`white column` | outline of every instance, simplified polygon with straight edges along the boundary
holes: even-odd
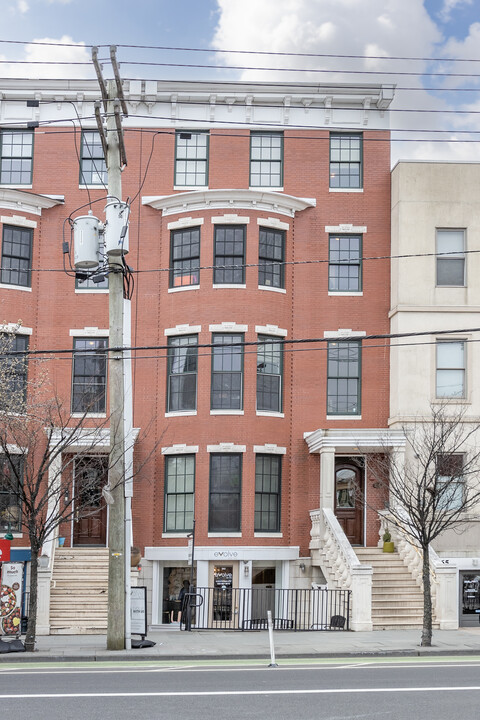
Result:
[[[458,572],[457,567],[449,565],[434,568],[437,582],[435,600],[435,611],[436,619],[439,624],[440,629],[445,630],[459,629],[458,611],[457,574]]]
[[[373,568],[369,566],[357,567],[351,569],[351,582],[352,598],[351,629],[354,631],[370,631],[373,629],[372,620],[372,584]]]
[[[334,510],[335,475],[335,448],[331,447],[325,447],[320,450],[320,508],[322,509],[326,508]]]

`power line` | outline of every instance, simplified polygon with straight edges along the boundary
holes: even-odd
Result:
[[[281,345],[324,344],[331,342],[362,342],[362,346],[365,341],[371,340],[422,337],[431,335],[440,336],[456,336],[467,333],[480,332],[480,327],[473,328],[459,328],[444,330],[433,330],[404,333],[395,333],[360,335],[353,334],[346,336],[340,336],[332,338],[312,338],[290,339],[276,336],[267,340],[241,341],[224,345],[212,343],[198,343],[191,347],[212,349],[221,347],[225,349],[255,346],[262,347],[273,343]],[[70,348],[66,349],[30,350],[6,351],[2,353],[2,357],[21,357],[47,355],[97,355],[122,352],[132,352],[148,350],[170,350],[170,345],[161,345],[123,346],[125,347],[112,346],[99,350]],[[20,329],[18,334],[22,334]]]
[[[266,262],[252,263],[218,264],[212,265],[192,266],[187,269],[190,271],[225,269],[263,268],[271,266],[279,267],[290,266],[328,264],[342,265],[344,263],[331,263],[330,259],[326,258],[325,259],[284,261],[277,261],[273,260]],[[361,263],[372,260],[387,260],[434,257],[451,256],[452,252],[433,252],[431,253],[416,253],[392,255],[369,256],[365,256],[358,258],[358,263]],[[144,274],[162,272],[172,272],[176,269],[173,265],[165,268],[151,268],[143,270],[131,270],[132,274]],[[58,273],[65,271],[60,268],[28,268],[28,272],[33,272]],[[340,233],[329,233],[327,234],[335,237],[356,235],[361,235],[364,233],[348,232]],[[462,255],[467,255],[480,253],[480,249],[462,251]],[[70,213],[70,218],[75,212],[92,203],[88,202]],[[102,201],[104,198],[94,201],[97,202]]]
[[[396,60],[439,62],[480,62],[478,58],[421,57],[415,56],[385,56],[345,54],[315,53],[276,51],[247,50],[205,48],[189,47],[124,44],[115,43],[116,48],[158,50],[165,51],[196,52],[209,53],[259,55],[274,56],[303,57],[350,59],[365,59]],[[90,48],[94,47],[103,48],[109,48],[112,43],[99,43],[92,45],[85,43],[59,43],[42,41],[20,40],[8,40],[2,39],[0,44],[14,44],[40,46]]]

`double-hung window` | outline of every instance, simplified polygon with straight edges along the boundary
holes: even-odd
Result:
[[[241,454],[233,453],[213,453],[210,457],[210,481],[209,504],[209,532],[238,532],[241,528],[241,483],[242,461]]]
[[[212,339],[213,346],[212,351],[211,410],[241,410],[243,406],[243,334],[231,334],[215,333]]]
[[[283,133],[279,132],[252,132],[250,138],[250,187],[261,187],[278,188],[283,186]]]
[[[465,398],[466,394],[465,379],[466,372],[465,357],[465,341],[439,341],[436,345],[436,398]]]
[[[195,455],[174,455],[166,457],[165,468],[165,517],[164,526],[165,532],[189,532],[193,529],[194,509],[195,477]]]
[[[80,185],[106,185],[108,181],[106,162],[102,145],[100,135],[97,131],[83,131],[82,135],[81,152]]]
[[[1,283],[25,287],[31,287],[31,281],[32,243],[33,234],[33,230],[26,228],[9,225],[3,225],[2,242],[1,270],[0,281]]]
[[[28,348],[28,336],[18,334],[10,335],[6,333],[0,333],[0,411],[16,413],[22,413],[25,407],[27,390],[27,357],[26,352]],[[12,352],[17,354],[7,354]]]
[[[9,456],[0,454],[0,532],[5,532],[10,531],[17,532],[21,532],[21,500],[23,477],[23,455],[17,455],[9,453]]]
[[[245,226],[239,225],[216,225],[214,235],[214,284],[243,284],[245,280]]]
[[[0,131],[0,184],[15,185],[30,185],[32,181],[33,155],[33,131],[29,130],[5,129]]]
[[[168,375],[167,398],[167,411],[171,412],[196,411],[197,379],[198,335],[185,335],[170,338],[168,344]]]
[[[200,281],[200,226],[171,231],[171,255],[169,284],[171,288],[198,285]]]
[[[436,250],[437,254],[436,269],[436,282],[437,286],[465,286],[465,231],[461,229],[437,229],[436,234]]]
[[[363,144],[363,134],[337,133],[330,133],[330,188],[337,189],[360,189],[363,185],[363,170],[362,166]]]
[[[282,412],[282,407],[283,346],[279,339],[261,335],[258,338],[259,342],[257,353],[257,411]]]
[[[285,235],[284,231],[261,227],[259,231],[259,285],[278,288],[284,288],[284,263],[285,241]]]
[[[208,168],[209,136],[207,132],[203,132],[177,131],[175,137],[175,175],[174,182],[175,186],[192,187],[206,187],[208,184]]]
[[[281,457],[277,455],[263,454],[256,454],[255,477],[255,500],[254,523],[254,530],[258,532],[280,532],[280,519]]]
[[[437,455],[436,461],[436,495],[440,509],[457,510],[462,506],[464,497],[464,489],[463,466],[464,459],[462,454],[454,454],[445,453]]]
[[[361,411],[361,343],[357,341],[333,341],[328,343],[327,360],[327,415],[359,415]]]
[[[331,235],[329,238],[329,291],[336,292],[359,292],[362,288],[361,265],[361,256],[362,240],[361,236],[355,235],[349,235],[335,236]]]
[[[104,413],[106,409],[107,350],[108,342],[106,338],[74,338],[73,372],[72,385],[72,413]]]

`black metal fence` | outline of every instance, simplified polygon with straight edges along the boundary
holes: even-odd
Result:
[[[288,590],[269,588],[227,588],[223,589],[207,587],[196,589],[185,597],[185,604],[182,612],[181,629],[226,629],[247,631],[267,629],[267,611],[271,610],[274,629],[299,631],[316,630],[349,630],[351,590],[308,589]]]

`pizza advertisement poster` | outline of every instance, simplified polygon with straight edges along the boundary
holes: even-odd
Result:
[[[23,577],[23,563],[3,563],[0,590],[0,635],[18,635],[20,632]]]

